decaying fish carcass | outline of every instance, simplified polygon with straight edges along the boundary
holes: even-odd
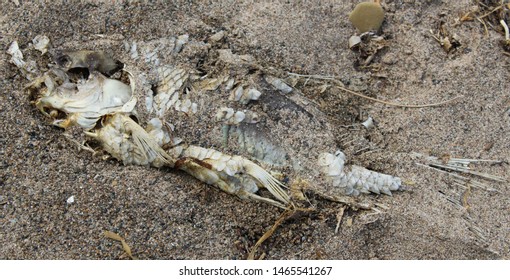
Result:
[[[234,54],[229,50],[209,48],[201,66],[197,70],[181,62],[186,60],[175,58],[183,47],[176,40],[170,43],[174,48],[170,59],[158,58],[158,52],[146,52],[145,56],[134,55],[132,46],[128,48],[135,65],[145,64],[152,72],[147,74],[141,73],[124,60],[130,82],[116,71],[120,63],[102,53],[90,51],[77,51],[57,52],[56,63],[49,71],[32,80],[28,87],[40,111],[53,120],[53,124],[61,127],[78,126],[84,130],[85,135],[99,143],[102,149],[125,164],[167,166],[183,170],[200,180],[242,198],[266,202],[282,208],[293,205],[284,185],[268,171],[285,174],[291,186],[294,182],[313,181],[313,191],[329,196],[352,195],[368,192],[389,194],[402,186],[399,178],[379,173],[357,166],[344,166],[345,156],[342,152],[328,153],[337,149],[332,132],[334,128],[320,110],[296,90],[274,75],[267,72],[251,56]],[[259,194],[259,188],[265,188],[271,193],[272,199]],[[76,75],[74,68],[86,69],[86,75]],[[199,143],[202,147],[190,144]]]

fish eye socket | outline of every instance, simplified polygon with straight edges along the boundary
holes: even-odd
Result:
[[[67,55],[61,55],[63,56],[59,56],[56,61],[58,65],[62,67],[66,67],[66,68],[71,66],[71,58]]]

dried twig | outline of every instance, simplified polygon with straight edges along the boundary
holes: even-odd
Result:
[[[429,166],[439,168],[465,173],[481,177],[482,178],[499,182],[507,182],[507,180],[506,179],[501,177],[488,174],[474,171],[471,171],[465,168],[450,165],[446,165],[435,163],[429,163]]]
[[[484,20],[483,20],[478,17],[475,18],[484,26],[485,34],[487,36],[489,35],[489,31],[487,25]]]
[[[295,212],[294,210],[285,210],[276,221],[274,225],[262,236],[252,248],[249,254],[247,259],[250,260],[254,260],[255,258],[255,254],[260,245],[272,235],[281,224],[281,223]]]
[[[500,5],[494,8],[494,9],[479,17],[477,18],[482,19],[486,17],[489,16],[500,9],[504,7],[504,5]]]
[[[427,163],[423,164],[416,162],[417,165],[433,169],[438,172],[445,173],[455,178],[453,183],[467,190],[467,191],[463,197],[463,207],[468,208],[466,197],[470,194],[471,188],[477,188],[488,191],[495,192],[499,192],[492,188],[486,183],[481,182],[465,176],[465,174],[473,175],[484,179],[504,183],[509,181],[505,178],[471,170],[470,164],[482,162],[489,163],[501,163],[504,161],[492,160],[464,159],[460,158],[449,158],[446,162],[436,157],[422,155],[417,153],[417,155],[425,157]],[[450,172],[452,171],[463,173],[463,175]]]
[[[433,107],[443,105],[454,101],[458,99],[464,97],[462,96],[458,96],[448,100],[436,103],[420,105],[404,104],[394,103],[381,100],[364,95],[340,86],[337,86],[337,88],[354,95],[360,97],[376,102],[378,102],[383,104],[397,107],[412,108],[418,108]]]
[[[486,191],[493,192],[500,192],[496,190],[496,189],[488,187],[487,184],[480,182],[475,180],[469,179],[461,175],[453,173],[424,164],[423,164],[416,162],[415,164],[419,166],[425,167],[441,173],[447,174],[455,178],[454,182],[461,186],[464,186],[468,180],[470,182],[472,187],[475,187]]]
[[[376,102],[391,106],[409,108],[418,108],[431,107],[443,105],[454,101],[458,99],[464,96],[458,96],[448,100],[436,103],[431,104],[417,105],[402,104],[390,102],[370,97],[354,91],[348,89],[342,86],[338,85],[336,87],[341,90],[359,97],[364,98]],[[293,76],[313,79],[324,80],[329,80],[337,83],[338,84],[343,84],[333,76],[308,75],[299,74],[288,72],[289,75]]]
[[[71,135],[65,133],[63,134],[66,139],[76,145],[78,149],[78,151],[84,150],[90,152],[94,155],[96,154],[96,151],[93,149],[85,145],[85,143],[81,143],[74,139],[73,139]]]
[[[359,202],[355,199],[353,197],[343,196],[339,196],[329,195],[321,193],[316,193],[320,198],[333,202],[344,204],[354,209],[373,210],[377,211],[375,206],[371,203],[367,203]]]

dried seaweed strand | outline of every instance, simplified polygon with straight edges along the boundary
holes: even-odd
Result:
[[[134,260],[136,259],[132,254],[131,250],[129,246],[126,242],[125,239],[116,233],[109,231],[105,230],[104,233],[105,237],[121,242],[123,248],[125,252],[130,258]]]
[[[365,99],[391,106],[409,108],[416,108],[433,107],[443,105],[454,101],[458,99],[464,96],[458,96],[448,100],[436,103],[420,105],[408,104],[402,104],[390,102],[370,97],[354,91],[348,89],[342,86],[336,85],[337,88],[343,91]],[[341,82],[337,80],[332,76],[328,76],[310,75],[304,75],[288,72],[289,75],[299,77],[316,79],[321,80],[330,80],[335,82],[341,84]]]

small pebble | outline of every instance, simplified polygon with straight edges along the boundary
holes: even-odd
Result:
[[[74,200],[74,196],[75,195],[71,196],[67,199],[66,203],[70,205],[70,204],[74,203],[75,199]]]
[[[391,53],[388,53],[382,57],[382,63],[389,65],[392,65],[398,62],[396,61],[398,60],[396,55]]]
[[[223,39],[225,35],[225,32],[224,31],[220,31],[209,37],[209,40],[212,42],[217,42]]]
[[[375,31],[379,30],[384,20],[384,11],[380,5],[376,3],[372,2],[363,2],[358,4],[349,16],[351,23],[362,33],[370,31]]]

